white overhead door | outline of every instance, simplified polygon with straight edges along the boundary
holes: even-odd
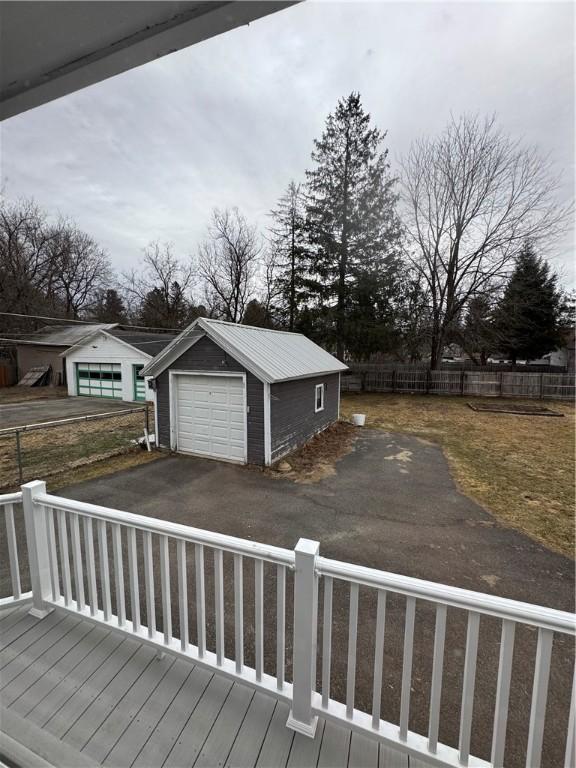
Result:
[[[176,449],[180,451],[236,461],[246,461],[246,416],[243,377],[180,374],[173,377],[173,389],[176,436]]]

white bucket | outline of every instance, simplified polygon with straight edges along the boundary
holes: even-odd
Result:
[[[366,415],[364,414],[352,414],[352,421],[353,425],[358,426],[363,426],[365,425],[365,421]]]

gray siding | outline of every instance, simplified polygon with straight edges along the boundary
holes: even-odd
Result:
[[[323,430],[338,419],[339,385],[339,374],[330,374],[322,376],[272,384],[270,388],[271,392],[271,427],[272,461],[276,460],[302,444],[316,433]],[[325,393],[324,410],[315,414],[315,386],[320,383],[325,383]]]
[[[246,377],[248,414],[247,419],[247,440],[248,462],[255,464],[264,464],[264,424],[263,401],[263,384],[235,360],[207,337],[203,337],[185,352],[157,377],[157,405],[158,411],[159,445],[170,448],[169,370],[246,372]]]

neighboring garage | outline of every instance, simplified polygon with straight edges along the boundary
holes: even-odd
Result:
[[[109,328],[93,334],[65,353],[68,393],[72,396],[85,396],[130,401],[144,401],[153,399],[153,393],[149,390],[141,373],[142,369],[156,354],[160,352],[174,339],[174,335],[155,333],[143,333],[128,331],[117,328]]]
[[[340,372],[347,369],[345,365],[303,335],[200,318],[169,344],[141,371],[155,392],[158,442],[160,446],[181,452],[235,462],[268,465],[285,455],[338,419],[339,411]]]

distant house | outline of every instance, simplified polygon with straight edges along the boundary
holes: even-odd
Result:
[[[337,420],[339,415],[340,375],[348,367],[303,335],[199,318],[164,349],[141,373],[152,378],[155,395],[156,429],[159,445],[176,451],[234,462],[268,465],[295,449]]]
[[[153,394],[141,374],[142,369],[175,338],[174,334],[141,332],[124,329],[120,326],[113,325],[98,329],[61,355],[65,359],[68,394],[72,396],[84,396],[125,400],[130,402],[153,400]]]
[[[18,375],[19,381],[33,368],[46,367],[52,368],[49,383],[54,386],[66,385],[66,368],[64,355],[85,339],[98,331],[114,327],[114,324],[68,324],[70,325],[46,326],[34,333],[28,334],[23,334],[16,344]]]

